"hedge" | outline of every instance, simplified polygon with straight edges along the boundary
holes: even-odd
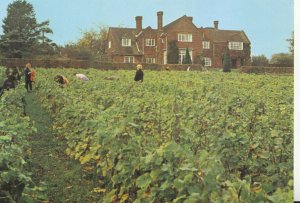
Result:
[[[17,59],[13,58],[0,59],[0,65],[7,67],[25,67],[25,63],[31,63],[33,67],[54,68],[62,67],[63,68],[94,68],[104,70],[130,70],[135,69],[137,64],[127,63],[122,63],[104,62],[100,61],[78,60],[73,60],[65,59],[67,60],[57,59],[25,59],[19,58]],[[192,65],[184,64],[170,64],[166,65],[158,64],[142,64],[144,69],[151,70],[166,70],[169,66],[169,70],[173,70],[186,71],[189,66],[191,71],[203,71],[202,65],[198,64],[190,64]]]
[[[245,73],[265,74],[293,74],[294,72],[294,68],[292,67],[272,67],[254,66],[244,66],[240,68],[240,72]]]

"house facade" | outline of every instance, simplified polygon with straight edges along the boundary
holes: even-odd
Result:
[[[223,63],[223,56],[227,48],[229,53],[233,67],[238,67],[250,63],[251,44],[244,31],[234,30],[221,30],[218,26],[219,21],[214,21],[214,27],[209,28],[197,27],[193,22],[193,18],[185,15],[170,23],[164,26],[163,25],[163,12],[159,11],[157,14],[157,28],[154,29],[149,26],[145,28],[142,27],[142,16],[136,16],[136,28],[120,28],[110,27],[108,33],[107,39],[108,43],[106,52],[108,56],[113,62],[126,63],[147,63],[168,64],[168,53],[171,51],[169,47],[171,42],[176,43],[179,52],[178,63],[182,63],[188,49],[192,62],[193,63],[201,63],[205,66],[210,67],[222,67]]]

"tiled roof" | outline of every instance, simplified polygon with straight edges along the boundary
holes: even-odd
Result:
[[[108,28],[110,29],[113,40],[115,50],[114,50],[113,54],[118,55],[142,55],[142,52],[139,51],[137,46],[136,43],[136,33],[137,35],[136,30],[135,28],[119,28],[112,27]],[[131,40],[131,46],[129,47],[123,47],[122,44],[122,38],[132,39]]]
[[[231,30],[223,30],[212,28],[199,28],[200,30],[203,29],[206,34],[212,41],[217,42],[237,41],[241,41],[245,43],[249,43],[250,45],[250,41],[244,32],[245,31]]]
[[[185,15],[172,22],[164,26],[163,29],[164,32],[167,32],[167,29],[174,25],[180,21],[186,19],[190,19],[192,22],[192,17],[189,17]],[[195,28],[197,28],[196,25]]]

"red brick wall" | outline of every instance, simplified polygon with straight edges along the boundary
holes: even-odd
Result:
[[[138,38],[138,45],[140,50],[144,53],[144,57],[141,57],[143,58],[138,60],[142,60],[142,62],[145,62],[145,58],[156,58],[156,46],[158,41],[157,39],[157,35],[155,31],[150,29],[146,29],[143,34],[139,37]],[[155,39],[155,46],[146,46],[146,39]],[[156,60],[157,62],[157,59]]]

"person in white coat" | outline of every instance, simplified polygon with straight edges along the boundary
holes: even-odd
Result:
[[[77,75],[75,76],[81,80],[85,81],[89,81],[89,78],[83,74],[76,74]]]

